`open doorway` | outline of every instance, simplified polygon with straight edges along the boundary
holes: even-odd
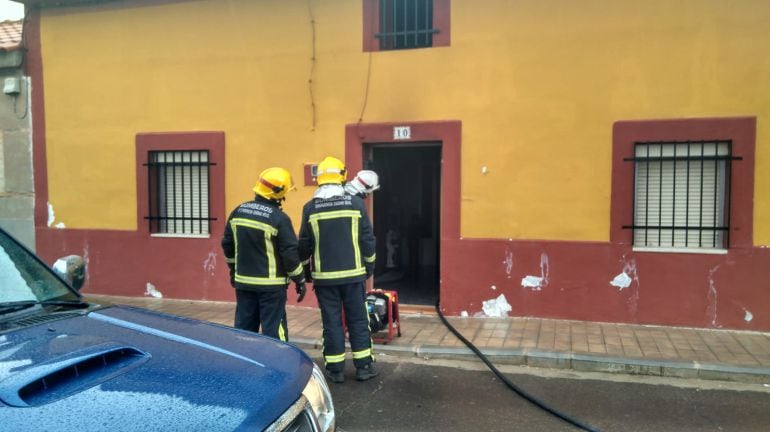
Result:
[[[376,170],[379,176],[381,187],[373,196],[373,222],[375,235],[377,239],[377,258],[374,279],[375,288],[398,290],[401,304],[434,305],[439,295],[439,278],[441,170],[441,143],[435,142],[402,144],[368,144],[366,150],[365,168]]]

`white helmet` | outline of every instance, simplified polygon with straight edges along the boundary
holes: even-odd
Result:
[[[362,197],[366,197],[374,191],[380,188],[378,176],[375,171],[367,170],[360,170],[353,179],[345,184],[345,189],[348,194],[353,195],[357,195]]]

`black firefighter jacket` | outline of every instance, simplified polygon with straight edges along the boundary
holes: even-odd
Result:
[[[363,281],[367,279],[367,267],[373,267],[375,260],[375,239],[363,200],[357,197],[345,194],[328,198],[315,198],[304,205],[299,238],[300,259],[306,264],[312,264],[312,276],[314,284],[318,286],[329,285],[339,285]]]
[[[289,217],[283,212],[278,204],[258,196],[252,201],[246,202],[237,207],[229,216],[221,243],[227,263],[234,271],[233,278],[235,288],[242,290],[259,291],[273,291],[286,288],[289,279],[302,279],[303,271],[298,254],[296,235]]]

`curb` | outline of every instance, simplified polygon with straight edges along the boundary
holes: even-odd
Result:
[[[525,349],[506,350],[502,349],[479,349],[492,363],[499,364],[545,368],[570,369],[577,371],[612,373],[693,379],[699,379],[760,384],[770,383],[770,368],[760,367],[725,365],[726,364],[641,359],[596,355],[592,355]],[[448,347],[416,345],[412,346],[375,344],[375,352],[385,353],[397,356],[468,360],[478,360],[476,354],[466,347]],[[321,349],[320,341],[309,338],[290,338],[290,342],[301,348]]]

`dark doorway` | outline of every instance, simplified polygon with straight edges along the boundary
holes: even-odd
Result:
[[[378,172],[381,188],[373,194],[373,220],[375,235],[377,239],[377,258],[374,279],[374,288],[398,290],[400,302],[405,304],[432,305],[438,300],[439,278],[441,167],[441,143],[420,143],[398,144],[388,143],[384,144],[371,144],[367,146],[365,166]]]

